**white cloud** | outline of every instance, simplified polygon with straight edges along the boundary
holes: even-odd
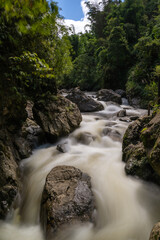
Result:
[[[81,0],[81,5],[84,16],[84,18],[83,18],[79,21],[72,20],[70,19],[66,19],[64,20],[65,24],[66,25],[72,28],[73,25],[75,29],[75,32],[76,34],[80,32],[84,33],[85,32],[85,28],[88,29],[90,28],[86,25],[90,25],[90,23],[88,19],[87,18],[88,9],[85,4],[85,0]],[[101,2],[103,0],[90,0],[91,3],[97,3],[97,4]]]

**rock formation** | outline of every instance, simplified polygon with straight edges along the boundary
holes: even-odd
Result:
[[[131,124],[129,126],[124,136],[123,141],[123,160],[126,164],[125,169],[127,174],[135,175],[145,180],[154,182],[160,185],[160,163],[159,159],[160,153],[160,140],[159,136],[160,132],[160,113],[156,113],[158,114],[152,116],[140,118]]]
[[[149,240],[159,240],[160,238],[160,222],[159,222],[155,224],[151,232]]]
[[[77,106],[73,103],[67,99],[62,96],[58,95],[48,101],[42,101],[36,102],[33,108],[33,111],[34,117],[39,126],[42,128],[45,134],[48,141],[54,141],[59,137],[64,136],[68,134],[76,128],[77,128],[82,120],[81,114]]]
[[[99,102],[98,102],[91,97],[86,95],[86,94],[79,90],[81,89],[78,88],[76,88],[71,91],[70,92],[67,96],[68,99],[74,103],[77,104],[77,105],[81,112],[90,112],[99,111],[104,109],[103,105]]]
[[[113,91],[114,90],[108,89],[102,89],[98,91],[97,96],[97,97],[99,101],[111,101],[115,102],[119,104],[123,103],[122,102],[121,96]]]
[[[1,130],[0,131],[0,219],[4,219],[13,206],[16,201],[21,190],[21,179],[19,167],[19,163],[21,159],[29,157],[35,147],[45,142],[50,139],[53,140],[53,138],[62,136],[68,134],[77,127],[80,123],[82,118],[79,110],[76,105],[72,103],[68,100],[62,97],[54,96],[53,98],[58,100],[50,102],[44,106],[42,103],[35,104],[35,114],[37,118],[41,124],[42,128],[40,126],[35,120],[32,111],[33,103],[29,101],[25,109],[25,105],[22,106],[23,110],[20,108],[19,114],[13,114],[13,120],[8,112],[4,112],[5,116],[1,116],[0,123]],[[22,119],[19,119],[22,115]],[[18,119],[16,120],[16,115]]]
[[[41,207],[41,214],[40,219],[47,238],[48,239],[55,237],[58,232],[71,224],[75,224],[89,222],[94,222],[94,218],[95,202],[91,187],[90,177],[86,174],[81,172],[80,170],[74,167],[68,166],[57,166],[51,170],[47,177],[42,196]]]

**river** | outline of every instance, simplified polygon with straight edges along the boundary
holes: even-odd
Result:
[[[52,168],[58,165],[69,165],[74,166],[89,174],[92,180],[92,186],[96,199],[97,211],[96,215],[97,221],[96,228],[89,224],[68,229],[57,238],[61,240],[148,240],[152,226],[160,219],[160,192],[159,188],[152,184],[143,182],[137,179],[126,176],[124,169],[124,164],[122,161],[122,137],[129,123],[120,121],[116,116],[121,107],[112,104],[107,106],[104,102],[105,110],[94,113],[83,114],[83,120],[79,128],[67,137],[62,139],[54,145],[47,145],[35,150],[31,157],[22,161],[21,166],[24,172],[24,190],[22,200],[22,205],[20,209],[16,209],[12,218],[8,218],[5,222],[0,222],[0,240],[44,240],[42,232],[39,223],[39,215],[41,196],[46,177]],[[62,153],[57,150],[56,145],[64,143],[67,149],[67,153]],[[131,115],[139,115],[144,114],[144,111],[129,109],[126,112]],[[106,135],[106,131],[110,131],[110,136]]]

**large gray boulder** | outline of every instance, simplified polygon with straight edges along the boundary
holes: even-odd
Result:
[[[121,96],[113,91],[114,90],[108,89],[102,89],[98,91],[97,96],[98,100],[100,101],[104,101],[108,102],[106,101],[111,101],[115,102],[119,104],[123,103],[122,102]]]
[[[73,88],[71,92],[70,90],[70,92],[66,97],[71,101],[76,104],[77,104],[77,105],[81,112],[90,112],[99,111],[104,109],[103,105],[99,102],[95,100],[91,97],[86,95],[86,94],[81,91],[80,90],[79,88],[75,88],[74,90]]]
[[[48,141],[54,141],[59,137],[64,136],[68,134],[74,130],[76,128],[77,128],[82,120],[81,114],[76,104],[73,103],[67,99],[62,96],[58,95],[57,95],[47,101],[39,101],[34,104],[33,111],[34,118],[39,126],[42,128],[45,134]]]
[[[42,196],[41,207],[41,212],[40,217],[43,228],[47,239],[53,239],[56,235],[58,233],[66,227],[74,224],[90,222],[94,223],[95,219],[94,220],[95,202],[94,197],[91,188],[91,183],[90,178],[87,174],[83,173],[78,169],[74,167],[70,166],[57,166],[51,170],[47,177]]]

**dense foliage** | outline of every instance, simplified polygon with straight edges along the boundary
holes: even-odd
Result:
[[[38,98],[45,98],[51,94],[56,94],[57,90],[57,86],[63,88],[70,88],[78,86],[83,90],[96,90],[102,88],[111,88],[114,90],[119,88],[126,89],[129,96],[132,97],[140,96],[145,104],[152,100],[156,99],[158,95],[158,83],[157,79],[160,78],[160,0],[104,0],[99,4],[94,4],[87,1],[86,4],[89,10],[88,15],[91,25],[91,31],[87,31],[83,34],[75,34],[68,36],[66,28],[61,23],[59,14],[59,10],[55,2],[44,0],[0,0],[0,75],[1,79],[0,84],[0,114],[4,124],[7,119],[16,120],[17,112],[22,110],[25,106],[26,99],[30,98],[34,100]]]
[[[64,78],[61,85],[68,87],[79,86],[84,90],[92,90],[102,88],[110,88],[114,89],[123,88],[123,89],[127,88],[127,93],[132,97],[137,96],[141,96],[145,102],[153,99],[157,94],[157,81],[156,68],[160,63],[160,4],[159,0],[111,0],[107,1],[103,0],[101,4],[86,3],[89,9],[88,16],[91,22],[91,31],[84,34],[72,35],[69,38],[73,48],[71,53],[74,67],[71,73]]]
[[[3,116],[7,116],[7,120],[10,119],[15,120],[17,113],[16,114],[17,108],[24,107],[27,98],[31,98],[34,99],[38,97],[43,97],[46,95],[56,93],[56,82],[61,79],[63,75],[68,73],[72,69],[72,64],[70,54],[70,43],[67,37],[67,33],[65,27],[60,23],[58,9],[56,3],[50,1],[50,3],[46,0],[2,0],[0,3],[0,76],[1,79],[0,84],[0,114],[4,121]]]

